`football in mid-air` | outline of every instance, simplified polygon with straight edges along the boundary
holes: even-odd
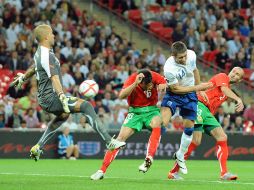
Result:
[[[79,93],[85,97],[90,98],[91,98],[97,95],[99,90],[99,87],[97,83],[93,80],[86,80],[82,82],[79,87]]]

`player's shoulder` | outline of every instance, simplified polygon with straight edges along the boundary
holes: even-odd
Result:
[[[227,74],[225,73],[219,73],[215,75],[214,76],[214,77],[219,78],[229,78]]]
[[[229,78],[227,74],[225,73],[219,73],[215,75],[211,78],[210,82],[211,81],[215,81],[220,82],[227,84],[229,84]]]
[[[175,61],[173,56],[170,56],[166,61],[164,65],[164,71],[169,70],[167,71],[171,71],[175,69],[172,69],[176,67]]]
[[[196,53],[192,50],[188,49],[187,52],[187,56],[190,60],[195,59],[196,59]]]

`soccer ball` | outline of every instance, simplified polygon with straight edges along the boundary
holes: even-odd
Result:
[[[86,80],[82,82],[79,87],[79,93],[85,97],[90,98],[91,98],[97,95],[98,91],[99,91],[99,87],[97,83],[93,80]]]

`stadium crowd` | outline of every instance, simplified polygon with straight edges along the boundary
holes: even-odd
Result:
[[[37,86],[35,77],[20,90],[7,86],[17,72],[22,72],[33,64],[33,55],[36,50],[36,43],[31,31],[37,25],[43,23],[50,24],[54,30],[55,36],[55,44],[54,51],[61,63],[61,70],[63,78],[63,83],[66,94],[79,96],[78,87],[85,79],[95,80],[98,84],[100,89],[99,93],[95,98],[90,100],[99,116],[108,129],[119,129],[124,119],[128,109],[126,100],[121,100],[117,98],[123,83],[130,74],[142,68],[147,68],[163,74],[163,68],[166,58],[159,46],[154,53],[145,48],[141,50],[137,49],[135,42],[131,42],[125,33],[118,34],[116,26],[109,26],[96,19],[95,15],[91,14],[86,10],[81,10],[76,2],[65,0],[54,0],[50,1],[42,0],[22,0],[10,1],[6,0],[0,6],[0,78],[1,82],[0,117],[0,128],[12,128],[24,130],[31,128],[44,128],[52,116],[41,110],[37,103]],[[154,21],[162,21],[164,25],[174,28],[172,35],[172,41],[181,40],[185,41],[188,47],[195,50],[198,55],[203,56],[208,52],[217,51],[215,59],[219,66],[225,69],[225,64],[231,61],[231,65],[254,69],[254,51],[252,47],[254,40],[254,6],[248,1],[237,1],[231,6],[233,0],[217,3],[210,3],[205,6],[204,1],[194,1],[190,0],[182,2],[181,1],[150,1],[152,4],[156,3],[166,7],[168,3],[175,7],[175,11],[144,12],[143,19],[144,24]],[[241,115],[236,114],[234,109],[235,103],[229,100],[219,109],[216,117],[226,131],[234,132],[234,131],[254,133],[254,102],[249,105]],[[75,114],[70,117],[65,125],[73,129],[92,130],[81,115]],[[169,130],[183,130],[183,121],[181,116],[175,115]],[[239,8],[246,8],[246,18],[239,16]],[[151,4],[144,4],[149,1],[142,1],[139,9],[144,10]],[[138,7],[133,0],[128,1],[127,6],[123,13],[128,11],[130,3]],[[227,30],[232,31],[232,37],[228,36]],[[149,13],[154,16],[144,15]]]

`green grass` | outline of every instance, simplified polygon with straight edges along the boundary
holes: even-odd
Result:
[[[101,164],[101,160],[79,160],[75,161],[67,160],[51,160],[43,159],[37,162],[30,160],[24,160],[0,159],[0,190],[75,190],[79,189],[90,190],[160,190],[168,189],[166,190],[234,190],[250,190],[254,189],[254,163],[250,161],[231,161],[227,164],[231,171],[239,175],[239,181],[223,181],[218,180],[219,174],[219,166],[217,161],[190,161],[187,163],[189,174],[184,176],[185,180],[177,181],[167,180],[167,175],[168,171],[172,165],[174,161],[156,160],[148,173],[144,174],[138,172],[138,167],[142,162],[144,160],[117,160],[113,162],[104,179],[99,181],[91,181],[89,176],[97,170]]]

